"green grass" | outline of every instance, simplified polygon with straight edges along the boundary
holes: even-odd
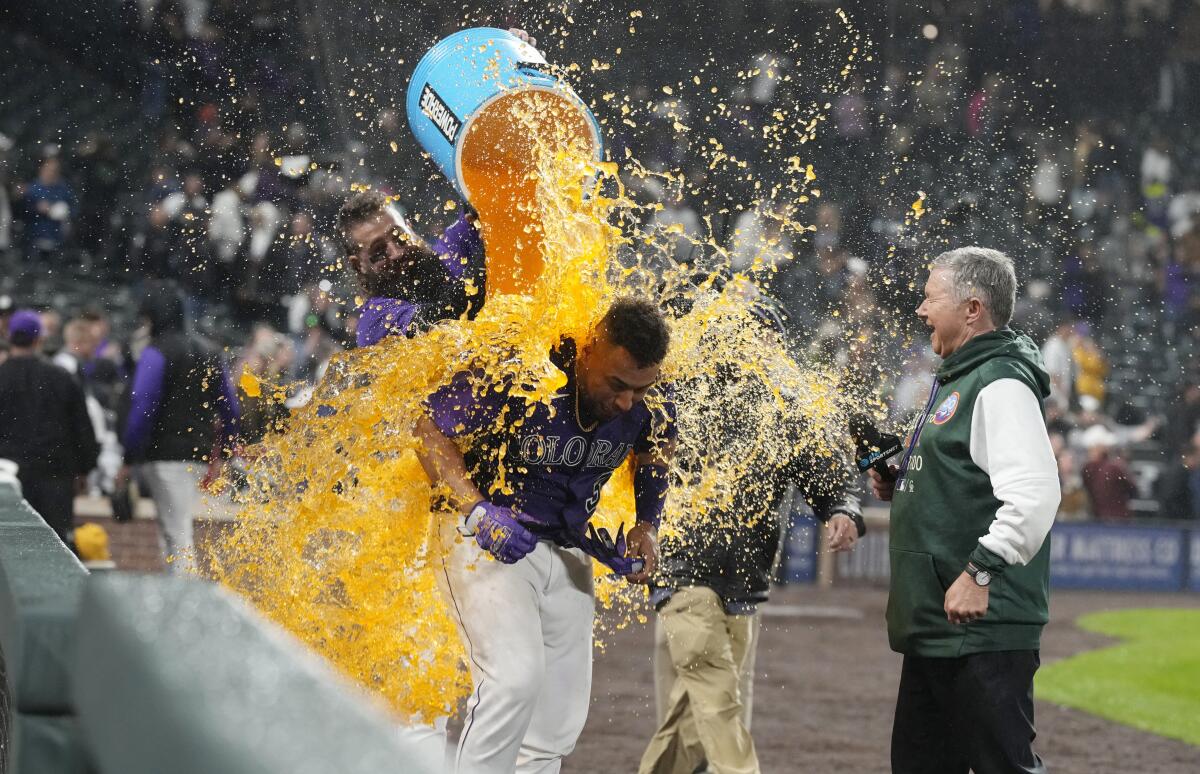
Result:
[[[1089,614],[1078,619],[1077,625],[1086,630],[1101,633],[1123,641],[1112,646],[1080,654],[1046,666],[1037,675],[1036,691],[1039,698],[1081,710],[1146,731],[1200,745],[1200,610],[1142,609]]]

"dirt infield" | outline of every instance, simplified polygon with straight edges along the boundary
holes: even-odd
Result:
[[[876,589],[842,589],[823,592],[808,588],[779,590],[771,601],[777,612],[764,618],[758,657],[752,730],[764,772],[887,772],[890,728],[901,659],[888,649],[883,621],[886,593]],[[564,764],[564,772],[633,772],[654,726],[652,662],[652,627],[647,624],[609,635],[607,648],[597,656],[591,715],[575,752]],[[1077,711],[1038,701],[1035,715],[1039,736],[1036,746],[1053,774],[1096,774],[1136,772],[1143,774],[1189,774],[1200,771],[1200,748],[1123,726]],[[1108,638],[1079,630],[1072,623],[1080,615],[1093,611],[1141,607],[1195,607],[1196,596],[1062,592],[1053,596],[1052,619],[1043,642],[1043,664],[1108,643]],[[840,608],[850,616],[824,617],[816,608]]]

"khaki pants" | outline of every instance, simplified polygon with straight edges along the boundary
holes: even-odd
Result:
[[[727,615],[717,594],[706,587],[691,587],[678,590],[658,614],[670,662],[656,654],[656,688],[659,692],[659,727],[642,758],[638,774],[691,774],[703,760],[713,774],[737,774],[760,771],[748,727],[750,690],[743,691],[742,684],[752,685],[754,653],[758,628],[758,615]]]

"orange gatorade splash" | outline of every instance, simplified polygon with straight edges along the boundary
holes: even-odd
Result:
[[[671,345],[663,380],[675,383],[681,460],[714,444],[713,429],[734,416],[745,431],[741,441],[682,469],[676,460],[662,530],[707,529],[710,510],[757,480],[752,473],[792,453],[796,440],[776,433],[782,414],[802,413],[812,431],[804,445],[831,458],[847,444],[844,416],[850,406],[861,411],[866,399],[853,394],[841,369],[795,361],[778,335],[766,333],[751,312],[752,291],[717,293],[685,267],[654,271],[641,258],[664,249],[663,237],[630,226],[655,205],[634,203],[625,193],[615,163],[597,163],[577,112],[547,91],[521,91],[499,97],[470,127],[462,158],[462,178],[481,219],[488,260],[487,301],[475,319],[447,321],[412,339],[395,338],[336,356],[308,405],[294,412],[285,430],[268,436],[252,459],[236,525],[208,546],[212,576],[251,600],[266,615],[390,705],[400,720],[431,719],[454,712],[469,686],[462,647],[436,583],[445,548],[434,527],[452,516],[432,508],[437,496],[418,462],[413,427],[428,395],[464,370],[478,375],[477,391],[507,381],[532,409],[562,387],[566,377],[548,361],[548,352],[565,335],[582,341],[610,303],[619,295],[638,294],[664,302],[685,297],[689,311],[673,319]],[[597,601],[610,627],[644,619],[645,586],[631,586],[597,565]],[[599,527],[633,526],[632,480],[627,466],[609,480],[593,522]],[[748,401],[730,386],[730,373],[761,386]],[[709,239],[717,269],[729,258]],[[500,422],[516,427],[525,417],[501,416]],[[649,174],[633,161],[626,175]],[[509,487],[502,469],[495,488]],[[246,391],[260,389],[257,381],[245,380]]]
[[[488,296],[529,292],[542,270],[544,230],[536,197],[537,179],[534,137],[558,137],[568,144],[586,148],[591,139],[587,121],[573,102],[554,91],[527,89],[501,95],[480,110],[466,129],[461,156],[461,180],[480,218],[488,269]]]

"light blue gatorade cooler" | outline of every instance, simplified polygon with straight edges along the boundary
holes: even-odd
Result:
[[[470,200],[470,192],[464,183],[462,172],[463,141],[471,135],[471,126],[497,102],[513,96],[515,92],[540,92],[561,103],[564,113],[575,114],[593,145],[596,160],[600,159],[602,143],[598,124],[588,108],[569,86],[550,73],[546,60],[536,49],[505,30],[485,27],[462,30],[440,41],[421,58],[414,71],[407,90],[406,107],[409,124],[417,141],[457,189]]]
[[[539,51],[508,32],[497,28],[475,28],[458,32],[437,43],[417,64],[407,90],[407,115],[414,136],[440,169],[479,214],[487,261],[487,294],[526,292],[542,270],[542,225],[536,204],[535,135],[554,148],[562,143],[577,144],[596,161],[601,159],[602,143],[598,124],[588,108],[569,86],[554,76]]]

